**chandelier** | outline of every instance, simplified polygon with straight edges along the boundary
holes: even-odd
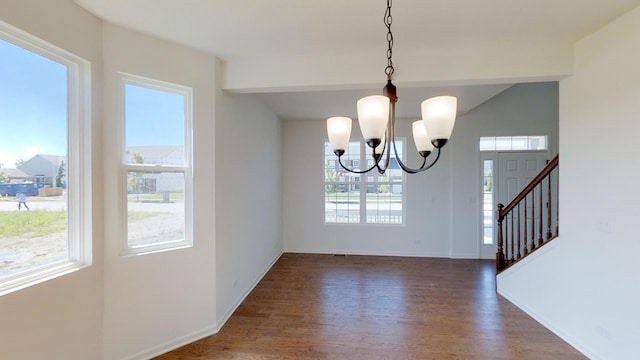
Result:
[[[383,175],[389,166],[392,147],[398,164],[403,171],[412,174],[424,171],[432,167],[439,160],[441,148],[445,146],[452,133],[455,121],[457,109],[457,98],[452,96],[438,96],[423,101],[421,105],[422,119],[412,123],[413,137],[418,153],[422,158],[422,165],[417,168],[411,168],[404,164],[400,158],[396,149],[395,128],[395,105],[398,100],[396,93],[396,88],[392,83],[394,69],[392,60],[393,36],[391,31],[392,17],[391,12],[392,0],[388,0],[384,20],[387,30],[387,65],[384,70],[387,77],[387,83],[383,90],[383,95],[376,95],[364,97],[357,102],[357,112],[359,124],[363,138],[368,146],[372,149],[373,165],[366,170],[350,169],[344,165],[341,158],[348,146],[351,132],[352,118],[342,116],[332,117],[327,120],[327,129],[329,141],[341,167],[350,172],[360,174],[376,169]],[[436,151],[435,157],[427,166],[427,159],[435,147]]]

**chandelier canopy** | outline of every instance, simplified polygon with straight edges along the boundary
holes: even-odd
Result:
[[[393,40],[393,35],[391,31],[392,17],[391,12],[392,0],[387,0],[387,6],[384,18],[384,22],[387,29],[387,65],[384,70],[387,77],[387,83],[383,90],[383,95],[376,95],[364,97],[357,102],[357,112],[359,125],[363,138],[368,146],[373,149],[372,156],[375,163],[369,168],[364,170],[350,169],[343,164],[341,157],[347,149],[350,137],[352,125],[352,118],[342,116],[332,117],[327,120],[327,130],[330,144],[342,168],[353,173],[365,173],[375,169],[382,175],[389,166],[392,147],[398,164],[405,172],[413,174],[424,171],[432,167],[439,160],[441,148],[445,146],[452,133],[455,122],[457,110],[457,98],[452,96],[438,96],[423,101],[421,105],[422,119],[412,123],[412,127],[414,142],[418,152],[423,159],[421,167],[411,168],[405,165],[400,158],[396,149],[395,128],[395,105],[397,101],[396,88],[392,83],[394,69],[392,60]],[[432,162],[427,165],[427,159],[435,147],[436,155]]]

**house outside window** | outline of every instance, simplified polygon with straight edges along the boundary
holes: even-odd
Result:
[[[126,226],[126,235],[123,240],[121,251],[122,255],[141,254],[187,247],[193,245],[192,228],[192,157],[191,153],[192,123],[192,88],[127,74],[121,74],[123,95],[123,153],[121,178],[123,192],[122,197],[127,216],[123,222]]]
[[[91,265],[91,173],[90,62],[0,21],[0,122],[3,128],[0,137],[0,193],[3,197],[0,206],[0,295],[60,276]]]

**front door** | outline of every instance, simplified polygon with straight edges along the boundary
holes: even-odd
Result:
[[[493,174],[495,181],[493,189],[494,196],[493,209],[493,229],[492,233],[493,239],[493,243],[489,244],[483,243],[481,254],[481,258],[491,258],[495,256],[496,248],[496,244],[497,224],[495,218],[495,211],[499,202],[506,205],[518,195],[524,188],[545,166],[547,162],[548,151],[510,151],[497,153],[497,163],[493,170]]]
[[[497,203],[502,203],[506,205],[523,190],[526,185],[543,169],[547,162],[547,152],[530,151],[528,152],[506,152],[498,154],[498,163],[497,190]]]

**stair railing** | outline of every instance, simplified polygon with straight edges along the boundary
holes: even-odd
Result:
[[[559,157],[557,154],[534,179],[505,207],[501,202],[497,206],[497,242],[496,265],[497,272],[500,272],[527,256],[559,235],[558,197]]]

